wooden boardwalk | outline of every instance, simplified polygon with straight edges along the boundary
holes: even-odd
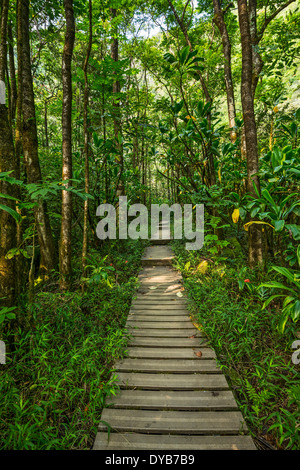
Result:
[[[174,255],[171,249],[158,240],[155,245],[147,248],[142,261],[144,267],[140,274],[140,287],[132,304],[127,323],[127,327],[131,334],[127,357],[115,365],[121,390],[114,398],[107,400],[100,419],[111,425],[110,438],[108,442],[107,426],[100,423],[93,450],[225,450],[255,450],[255,446],[251,438],[225,377],[217,367],[214,350],[208,347],[205,335],[193,325],[186,308],[186,302],[182,293],[181,277],[171,266]]]

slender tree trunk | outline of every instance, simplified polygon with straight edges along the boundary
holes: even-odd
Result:
[[[92,0],[89,0],[89,40],[84,66],[84,76],[85,80],[84,97],[84,143],[85,165],[85,192],[89,194],[89,135],[88,124],[89,126],[88,117],[89,91],[88,76],[88,64],[91,52],[93,38],[92,21]],[[88,212],[89,208],[88,199],[84,200],[84,212],[83,235],[82,262],[82,269],[84,275],[86,267],[86,262],[88,250]]]
[[[234,143],[237,137],[235,128],[236,124],[236,115],[235,102],[233,82],[232,78],[231,63],[231,45],[229,37],[227,28],[224,17],[224,13],[222,9],[220,4],[220,0],[213,0],[215,17],[214,15],[214,22],[217,26],[221,35],[222,41],[224,60],[224,72],[226,91],[227,98],[228,118],[229,122],[230,132],[231,141]]]
[[[118,184],[116,194],[117,198],[123,194],[124,194],[124,190],[123,185],[121,179],[123,171],[123,145],[119,141],[119,137],[121,134],[121,115],[120,108],[119,97],[115,97],[113,101],[113,108],[114,130],[115,137],[117,144],[118,154],[117,161],[120,167],[118,179]],[[119,43],[117,35],[117,29],[115,28],[114,34],[115,36],[112,41],[111,48],[111,56],[114,61],[118,63],[119,57]],[[120,92],[120,82],[117,78],[113,83],[113,94],[117,96]],[[117,16],[117,12],[115,8],[110,8],[112,21]]]
[[[8,251],[16,247],[16,223],[14,218],[6,211],[0,209],[0,225],[1,229],[0,234],[0,299],[1,305],[10,306],[14,305],[16,296],[16,282],[15,257],[8,259],[6,257]],[[0,172],[15,171],[14,147],[8,115],[8,111],[5,104],[0,104]],[[0,192],[12,197],[16,197],[16,192],[14,187],[9,183],[2,181],[0,187]],[[0,201],[4,205],[14,210],[16,205],[14,200],[3,198]]]
[[[9,68],[10,72],[11,90],[11,115],[12,123],[14,122],[16,114],[17,94],[17,87],[16,78],[15,67],[14,48],[13,35],[12,28],[12,24],[13,23],[9,22],[8,26],[8,30],[9,52]]]
[[[23,70],[23,57],[22,34],[22,0],[17,0],[17,63],[18,68],[17,85],[16,108],[15,142],[16,177],[19,181],[21,177],[21,165],[22,143],[22,120],[23,86],[22,80]],[[18,294],[20,293],[25,283],[22,275],[24,268],[24,259],[22,254],[16,256],[16,264],[17,280]],[[17,247],[21,246],[23,235],[22,218],[17,225],[16,243]],[[16,187],[16,192],[18,200],[21,200],[21,191],[19,187]],[[21,210],[17,206],[17,211],[21,217]]]
[[[247,190],[255,196],[254,183],[260,192],[259,178],[257,174],[259,169],[257,143],[257,133],[254,110],[254,100],[252,90],[252,69],[253,65],[252,58],[252,48],[248,13],[246,0],[238,0],[238,6],[239,24],[241,36],[242,56],[241,100],[242,104],[245,133],[245,141],[247,160]],[[262,233],[260,227],[255,224],[249,228],[249,262],[250,266],[254,266],[263,262],[263,252]]]
[[[62,157],[63,161],[62,166],[62,178],[65,183],[66,188],[71,188],[72,168],[72,72],[71,68],[75,39],[75,24],[73,6],[73,0],[64,0],[64,6],[66,22],[65,44],[63,53],[62,68],[63,96],[62,127]],[[72,212],[72,193],[67,190],[62,190],[62,215],[60,245],[60,289],[64,291],[69,289],[71,284],[71,248]]]
[[[1,21],[1,30],[0,53],[0,80],[4,82],[5,83],[6,70],[7,66],[7,40],[8,20],[9,0],[3,0],[2,2]]]
[[[45,147],[48,148],[49,148],[49,144],[48,129],[48,103],[47,99],[45,99],[44,106],[44,123],[45,141]]]
[[[34,97],[31,65],[29,27],[29,0],[23,0],[22,5],[22,47],[23,53],[22,62],[22,86],[23,130],[23,148],[27,174],[27,179],[28,183],[42,183],[42,178],[38,153],[38,142],[36,121]],[[34,209],[36,224],[41,255],[41,261],[40,268],[42,272],[46,274],[54,268],[56,256],[54,243],[47,208],[47,204],[40,199]]]
[[[0,301],[3,306],[13,306],[15,302],[16,296],[15,258],[9,259],[6,258],[7,252],[16,246],[16,224],[15,220],[10,213],[4,210],[0,210]],[[8,115],[8,111],[5,103],[0,103],[0,172],[15,171],[15,160],[12,134]],[[9,2],[4,0],[2,5],[1,24],[0,61],[0,80],[5,81],[5,74],[7,66],[7,23]],[[10,197],[16,197],[14,185],[1,180],[0,188],[0,192]],[[0,202],[11,209],[15,210],[15,201],[12,199],[1,198]]]

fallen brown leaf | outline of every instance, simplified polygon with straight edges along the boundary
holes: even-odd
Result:
[[[198,357],[202,357],[202,352],[200,351],[196,352],[195,351],[195,355]]]

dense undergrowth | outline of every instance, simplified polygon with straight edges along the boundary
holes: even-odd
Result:
[[[265,309],[262,306],[267,294],[264,289],[256,289],[261,283],[273,275],[262,270],[246,270],[242,255],[226,257],[221,251],[214,258],[205,248],[197,252],[187,251],[181,241],[177,241],[172,243],[177,257],[176,266],[183,273],[185,290],[189,300],[189,309],[207,335],[216,352],[221,369],[226,376],[249,428],[258,445],[266,449],[268,445],[280,449],[300,449],[300,406],[299,365],[293,364],[291,344],[299,337],[299,324],[288,321],[283,335],[278,329],[281,312],[280,302]]]
[[[112,367],[115,360],[122,357],[126,349],[127,333],[124,327],[134,291],[137,284],[137,276],[143,246],[141,242],[108,242],[101,252],[94,253],[90,259],[90,273],[87,277],[84,293],[80,289],[62,294],[51,284],[37,288],[36,297],[31,309],[30,326],[6,333],[5,342],[10,345],[5,364],[0,366],[0,400],[1,404],[0,431],[0,448],[17,450],[34,449],[42,450],[53,449],[87,449],[92,446],[105,397],[115,393],[118,389]],[[29,312],[24,310],[24,315]]]

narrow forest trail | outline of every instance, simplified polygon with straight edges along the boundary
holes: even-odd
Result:
[[[181,275],[172,268],[173,250],[165,245],[164,234],[165,228],[160,228],[160,240],[153,241],[153,245],[147,248],[142,259],[143,268],[139,275],[140,287],[133,301],[126,326],[132,334],[127,357],[115,365],[121,389],[117,396],[107,401],[100,420],[106,422],[111,426],[109,441],[106,425],[100,423],[93,450],[158,450],[162,449],[175,450],[255,450],[255,446],[229,387],[225,377],[217,366],[214,350],[209,347],[204,334],[193,325],[186,306],[186,301],[182,293]]]

